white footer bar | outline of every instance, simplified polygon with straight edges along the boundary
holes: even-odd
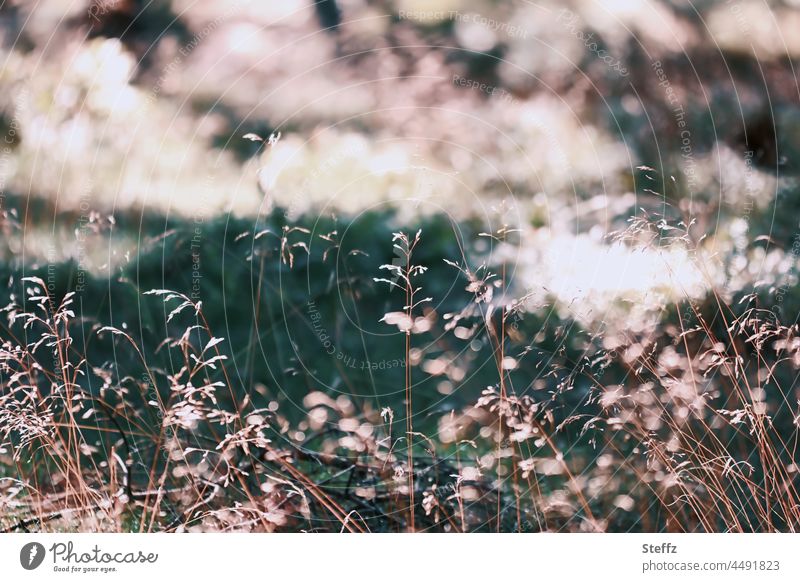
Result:
[[[800,581],[800,536],[785,534],[472,534],[377,534],[373,535],[307,534],[0,534],[0,570],[3,580],[75,580],[88,578],[118,581],[182,580],[187,582],[241,580],[243,575],[263,580],[322,580],[330,582],[374,579],[384,581],[452,580],[463,581],[497,579],[502,576],[509,580],[542,580],[583,579],[589,581],[667,580],[718,581],[739,580]]]

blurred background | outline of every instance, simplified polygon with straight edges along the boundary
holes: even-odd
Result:
[[[515,277],[522,289],[544,285],[586,317],[623,299],[642,309],[659,302],[672,284],[660,257],[647,253],[635,256],[606,239],[641,210],[694,223],[691,232],[715,267],[702,276],[674,248],[666,255],[686,294],[700,296],[711,278],[717,283],[773,282],[776,271],[787,271],[785,250],[794,234],[800,119],[793,61],[800,52],[800,8],[795,1],[668,2],[664,1],[562,2],[295,0],[267,3],[242,0],[133,1],[9,0],[0,7],[3,58],[0,129],[6,138],[2,159],[2,209],[15,211],[24,228],[7,234],[7,261],[77,260],[96,274],[129,258],[147,238],[164,234],[157,224],[143,227],[145,217],[209,218],[229,215],[254,219],[280,208],[289,216],[347,214],[396,209],[405,217],[445,213],[457,222],[475,218],[486,226],[508,223],[525,232]],[[94,240],[90,245],[75,245],[75,222],[91,214]],[[110,235],[101,218],[126,222]],[[760,235],[771,237],[768,244],[750,245]]]

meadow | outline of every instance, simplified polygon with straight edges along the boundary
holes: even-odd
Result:
[[[800,95],[795,75],[797,7],[789,2],[698,3],[696,7],[665,1],[608,6],[582,0],[568,3],[340,2],[65,2],[1,4],[0,196],[0,531],[28,532],[796,532],[800,526],[798,458],[800,335],[798,326]]]

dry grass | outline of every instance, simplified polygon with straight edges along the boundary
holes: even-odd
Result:
[[[403,303],[382,320],[403,334],[405,430],[399,437],[393,427],[397,411],[310,387],[303,397],[302,441],[287,437],[299,431],[276,405],[259,406],[256,391],[242,389],[240,376],[228,370],[230,348],[205,319],[203,305],[176,291],[153,290],[143,300],[163,300],[167,321],[180,332],[150,351],[125,327],[95,326],[90,333],[113,346],[116,365],[92,361],[74,309],[74,295],[55,298],[42,278],[25,279],[25,293],[5,308],[8,324],[2,326],[0,527],[5,530],[160,531],[706,531],[796,531],[800,526],[800,500],[797,493],[798,397],[794,380],[800,361],[798,327],[782,324],[754,293],[730,305],[714,290],[704,304],[665,305],[665,321],[647,333],[597,333],[581,340],[580,349],[543,350],[524,308],[525,298],[510,299],[506,264],[471,266],[466,255],[448,261],[472,298],[460,311],[437,314],[434,299],[420,296],[426,268],[413,260],[425,237],[417,235],[396,234],[393,241],[403,264],[385,266],[386,299]],[[436,430],[417,431],[414,420],[432,416],[413,407],[417,376],[446,376],[451,383],[469,384],[474,369],[485,364],[465,350],[447,349],[448,356],[432,356],[434,345],[467,345],[482,339],[490,346],[497,379],[475,403],[439,413]],[[286,231],[276,238],[280,260],[289,268],[307,245],[293,242]],[[637,219],[621,238],[653,244],[654,225]],[[173,366],[169,373],[153,364],[153,354],[166,351]],[[692,244],[678,224],[672,244]],[[514,231],[504,229],[490,236],[504,245]]]

